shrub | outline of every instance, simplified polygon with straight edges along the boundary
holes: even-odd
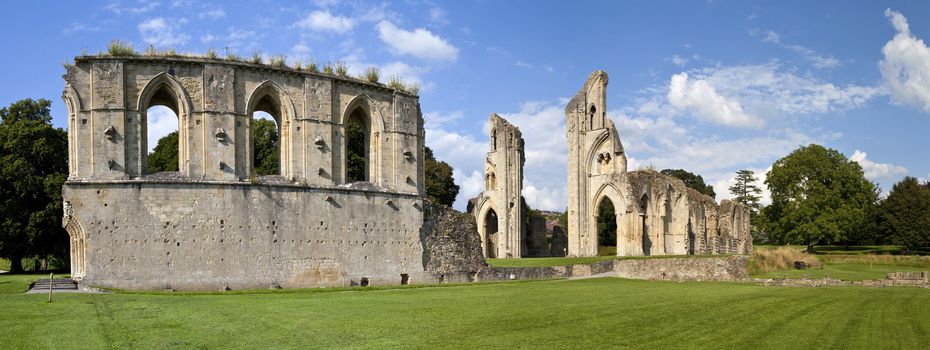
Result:
[[[420,84],[417,82],[413,82],[408,85],[406,85],[406,89],[405,91],[413,95],[419,95],[420,89]]]
[[[216,59],[217,56],[215,51],[213,48],[209,48],[206,54],[206,57],[212,59]]]
[[[269,59],[269,63],[271,66],[281,68],[286,66],[286,56],[284,55],[274,55]]]
[[[108,45],[108,54],[112,56],[132,56],[136,55],[133,45],[129,42],[125,42],[120,40],[115,39],[110,41]]]
[[[318,63],[311,59],[307,64],[306,69],[311,72],[315,72],[313,73],[319,72],[319,68]]]
[[[372,83],[378,83],[380,76],[380,69],[374,66],[369,66],[371,67],[366,68],[364,72],[364,78],[368,81]]]
[[[255,64],[263,64],[263,56],[261,51],[259,50],[255,50],[257,51],[253,51],[252,56],[249,62]]]
[[[334,74],[334,71],[332,65],[329,63],[327,63],[323,65],[323,67],[322,71],[327,74]]]
[[[338,76],[343,77],[348,77],[348,67],[345,63],[341,62],[337,62],[335,66],[335,71]]]
[[[405,83],[402,79],[395,75],[391,75],[389,79],[388,86],[389,87],[396,90],[404,91],[405,87]]]
[[[778,247],[771,249],[765,249],[755,250],[749,263],[749,269],[751,273],[762,272],[769,272],[794,268],[795,261],[802,261],[808,266],[821,266],[821,262],[814,256],[806,253],[796,248],[788,247]]]

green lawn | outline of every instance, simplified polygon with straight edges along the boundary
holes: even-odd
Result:
[[[487,284],[435,288],[341,291],[297,291],[263,294],[105,294],[58,294],[54,303],[45,303],[46,295],[0,294],[0,343],[4,349],[80,348],[179,349],[291,348],[689,348],[924,348],[930,337],[930,291],[913,288],[779,288],[730,283],[685,283],[624,280],[612,278]],[[0,276],[0,281],[14,280],[21,285],[22,276]]]
[[[755,274],[751,277],[766,278],[804,278],[819,279],[829,277],[836,279],[851,281],[871,280],[884,279],[888,273],[893,272],[924,271],[930,271],[930,269],[916,267],[895,265],[867,264],[842,264],[824,263],[823,268],[812,268],[801,270],[785,270]]]

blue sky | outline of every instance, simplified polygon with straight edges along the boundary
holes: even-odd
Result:
[[[52,2],[10,2],[0,16],[7,53],[0,58],[4,84],[0,84],[0,104],[5,105],[24,97],[52,99],[54,124],[65,127],[65,112],[61,99],[63,64],[79,54],[103,51],[111,38],[129,41],[140,51],[150,44],[183,52],[228,51],[242,56],[284,54],[289,61],[346,62],[354,73],[373,65],[381,68],[383,77],[394,74],[422,84],[421,105],[427,120],[427,145],[455,168],[456,181],[463,187],[455,206],[462,210],[466,201],[480,192],[482,164],[487,147],[487,116],[495,111],[523,129],[527,149],[524,194],[532,208],[563,210],[566,204],[564,105],[595,68],[609,72],[608,113],[618,127],[632,167],[681,168],[703,175],[723,199],[735,171],[746,167],[763,174],[774,161],[801,145],[814,142],[836,149],[862,164],[867,176],[886,190],[906,175],[930,180],[930,50],[924,40],[930,39],[930,1],[780,1],[776,2],[714,1],[599,1],[583,2],[524,1],[384,2],[330,1],[276,2],[121,1],[60,6]],[[165,117],[165,134],[175,122]]]

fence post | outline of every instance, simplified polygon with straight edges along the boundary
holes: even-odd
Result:
[[[48,296],[48,302],[51,303],[52,301],[52,293],[53,279],[54,273],[50,273],[49,283]]]

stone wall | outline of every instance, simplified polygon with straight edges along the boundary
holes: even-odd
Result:
[[[63,97],[68,110],[69,176],[64,186],[64,226],[71,237],[72,276],[85,284],[131,289],[202,289],[340,286],[431,282],[434,276],[425,271],[423,253],[424,131],[418,96],[367,81],[288,68],[204,58],[82,56],[66,67]],[[178,118],[178,172],[148,174],[148,109],[156,104],[168,107]],[[255,111],[269,112],[279,129],[279,175],[260,177],[253,175],[251,127]],[[346,175],[347,139],[345,132],[350,115],[360,119],[364,133],[366,167],[364,181],[348,183]]]
[[[600,204],[608,200],[615,209],[617,231],[616,252],[621,256],[675,255],[732,253],[745,254],[752,250],[747,207],[726,200],[719,206],[709,197],[688,189],[681,180],[650,170],[627,171],[627,158],[617,128],[606,114],[606,90],[608,82],[607,72],[594,71],[566,107],[567,142],[568,148],[568,256],[596,256],[598,252],[597,216]]]
[[[743,256],[723,256],[719,257],[698,257],[627,259],[606,260],[590,264],[550,267],[511,268],[493,267],[481,270],[477,276],[477,281],[519,280],[557,278],[582,277],[606,274],[617,277],[633,279],[681,281],[734,281],[744,279],[747,275],[745,265],[747,257]]]
[[[425,201],[426,212],[421,234],[424,245],[423,256],[423,265],[427,271],[436,274],[474,273],[486,267],[476,226],[473,215],[459,213],[450,207]]]
[[[241,184],[157,182],[99,183],[67,183],[64,189],[64,197],[72,211],[65,219],[79,225],[87,241],[84,259],[86,267],[81,284],[128,289],[221,290],[277,287],[297,288],[370,284],[400,284],[405,273],[410,283],[429,282],[424,272],[423,251],[420,235],[422,202],[419,196],[347,189],[324,189],[274,184]]]

